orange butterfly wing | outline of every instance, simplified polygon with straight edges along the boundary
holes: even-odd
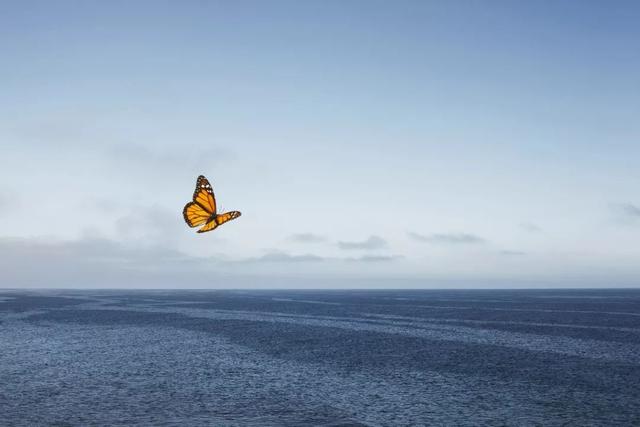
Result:
[[[239,211],[231,211],[218,215],[196,232],[201,233],[210,231],[216,228],[220,225],[224,223],[232,220],[242,215]]]
[[[213,192],[212,187],[208,180],[204,176],[200,175],[197,180],[196,187],[194,191],[193,198],[193,202],[197,203],[211,215],[215,215],[217,211],[215,196]]]
[[[183,210],[183,216],[188,226],[193,227],[198,226],[206,222],[215,217],[216,213],[216,203],[214,194],[209,181],[202,175],[198,177],[193,196],[193,201],[186,204]]]
[[[190,202],[184,207],[183,212],[183,216],[185,221],[189,227],[196,227],[205,223],[211,218],[211,214],[209,213],[199,205],[194,202]]]

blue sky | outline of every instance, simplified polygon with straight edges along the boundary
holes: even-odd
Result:
[[[636,159],[640,158],[640,51],[640,6],[635,2],[326,1],[44,2],[5,3],[0,14],[0,82],[0,252],[4,253],[0,286],[126,286],[131,287],[342,286],[637,286],[640,282],[640,180]],[[224,210],[241,210],[244,216],[212,233],[196,235],[182,223],[181,211],[199,174],[209,177]],[[37,262],[46,273],[29,268]]]

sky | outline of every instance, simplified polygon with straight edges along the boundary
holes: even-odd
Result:
[[[0,4],[0,287],[222,288],[493,287],[640,287],[640,26],[640,4],[633,1],[334,1],[26,1]],[[243,216],[210,233],[198,234],[183,223],[182,212],[201,173],[210,179],[222,210],[240,210]]]

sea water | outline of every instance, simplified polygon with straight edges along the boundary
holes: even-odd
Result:
[[[566,425],[585,426],[640,425],[640,290],[606,290],[296,291],[0,291],[0,426],[60,425],[303,426],[488,425]]]

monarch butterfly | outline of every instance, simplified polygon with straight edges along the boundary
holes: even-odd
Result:
[[[220,214],[217,214],[216,202],[212,187],[208,180],[204,176],[200,175],[197,179],[196,186],[193,196],[193,201],[186,204],[183,210],[183,216],[185,221],[189,227],[196,227],[203,224],[205,225],[196,232],[200,233],[210,231],[222,224],[242,215],[239,211],[232,211]]]

